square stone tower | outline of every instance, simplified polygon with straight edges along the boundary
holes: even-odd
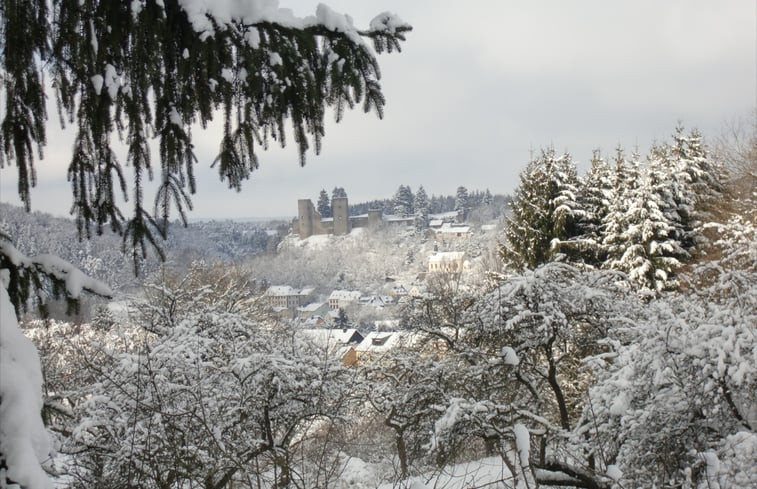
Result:
[[[349,214],[348,199],[345,197],[340,197],[336,198],[333,198],[331,203],[333,219],[333,235],[347,235],[351,230],[349,218]]]
[[[300,239],[306,239],[314,234],[314,224],[316,219],[320,222],[320,216],[316,217],[316,212],[310,199],[300,199],[298,202],[298,215],[299,233]]]

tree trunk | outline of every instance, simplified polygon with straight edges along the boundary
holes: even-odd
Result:
[[[408,477],[408,468],[407,451],[405,442],[402,433],[399,433],[396,437],[396,441],[397,453],[400,465],[401,476],[403,480]]]

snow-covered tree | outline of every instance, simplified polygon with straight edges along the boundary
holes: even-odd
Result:
[[[672,199],[676,186],[670,181],[664,157],[660,156],[664,149],[654,148],[650,155],[650,164],[645,168],[640,168],[636,152],[628,161],[619,148],[615,161],[615,196],[604,218],[603,250],[606,256],[604,267],[624,271],[639,289],[655,293],[678,286],[674,275],[688,254],[682,245],[676,225],[678,215]]]
[[[673,173],[673,179],[678,185],[678,193],[675,197],[678,213],[679,238],[687,251],[691,251],[698,245],[703,244],[697,230],[702,224],[722,214],[722,207],[725,173],[721,165],[713,160],[704,142],[702,134],[695,128],[685,135],[683,126],[678,126],[673,136],[673,143],[669,149]]]
[[[45,303],[47,297],[41,280],[47,278],[54,293],[63,295],[74,305],[84,291],[104,296],[111,296],[111,291],[106,285],[85,275],[69,263],[57,257],[49,255],[24,256],[7,240],[0,236],[0,324],[0,419],[0,484],[17,483],[24,487],[44,488],[52,487],[40,465],[40,461],[48,459],[52,448],[40,417],[42,409],[42,375],[37,349],[20,331],[17,319],[21,307],[25,306],[30,287],[36,290],[40,305]]]
[[[259,311],[252,288],[238,281],[240,275],[228,276],[223,269],[196,265],[187,275],[150,287],[148,298],[136,305],[148,330],[142,348],[113,354],[114,364],[98,378],[88,397],[75,408],[79,424],[63,447],[72,457],[72,473],[78,487],[118,487],[139,481],[149,487],[200,483],[204,487],[222,488],[238,481],[267,480],[266,484],[304,484],[305,473],[294,455],[307,444],[320,443],[318,435],[303,435],[330,424],[339,415],[346,397],[344,369],[284,326],[274,327]]]
[[[404,217],[411,216],[414,214],[414,197],[410,186],[400,185],[397,190],[393,199],[393,214]]]
[[[430,204],[428,196],[423,186],[420,185],[414,197],[414,206],[416,221],[416,229],[421,230],[425,229],[428,224],[428,216],[430,209]]]
[[[322,217],[332,217],[331,205],[328,194],[324,188],[320,192],[319,197],[317,203],[317,210]]]
[[[552,259],[556,253],[572,254],[572,249],[563,245],[577,235],[576,222],[584,213],[577,205],[578,179],[575,166],[569,154],[558,156],[552,147],[542,150],[540,157],[531,161],[520,175],[520,182],[511,205],[512,215],[506,219],[504,241],[501,247],[501,256],[506,263],[516,269],[533,268]]]
[[[750,487],[757,481],[757,471],[750,461],[757,453],[757,435],[754,430],[757,419],[757,344],[753,325],[757,323],[757,261],[755,257],[757,237],[754,225],[736,218],[725,224],[717,225],[719,237],[709,255],[715,259],[701,262],[683,279],[691,284],[684,293],[662,296],[640,311],[635,321],[609,331],[607,343],[613,352],[598,356],[590,362],[598,381],[591,388],[586,414],[594,427],[588,434],[603,460],[619,467],[619,482],[625,486]]]
[[[439,447],[463,439],[488,441],[504,459],[517,479],[535,484],[546,484],[553,480],[569,481],[577,487],[609,487],[610,481],[593,458],[591,449],[572,443],[573,439],[581,440],[588,423],[582,416],[585,397],[592,379],[583,366],[583,360],[607,350],[601,341],[613,326],[624,323],[635,299],[623,285],[623,275],[611,271],[581,270],[569,264],[552,262],[512,277],[465,308],[461,317],[462,328],[453,348],[459,359],[461,384],[447,395],[445,408],[435,425],[434,444]]]
[[[458,212],[465,219],[469,210],[471,206],[469,200],[469,196],[467,188],[463,186],[459,186],[456,191],[455,201],[455,205],[454,210]]]
[[[592,158],[590,167],[586,175],[581,178],[577,197],[579,208],[583,209],[584,214],[578,218],[576,225],[578,234],[571,245],[580,252],[583,262],[599,267],[605,259],[602,242],[604,237],[603,226],[604,218],[609,212],[616,193],[620,190],[614,186],[612,168],[599,152],[595,151]]]
[[[428,437],[433,428],[433,423],[438,415],[438,406],[445,400],[445,386],[452,381],[454,369],[448,360],[417,351],[411,348],[402,348],[392,352],[377,363],[367,365],[361,368],[361,374],[365,376],[358,388],[363,389],[361,393],[370,405],[370,411],[367,416],[379,416],[383,424],[391,431],[394,442],[394,448],[399,468],[397,476],[402,479],[407,478],[411,472],[418,472],[425,467],[424,461],[428,452],[425,448],[429,441]]]
[[[344,188],[342,187],[335,187],[333,188],[331,196],[332,200],[336,198],[346,198],[347,194]]]

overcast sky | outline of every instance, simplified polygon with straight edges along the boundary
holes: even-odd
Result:
[[[728,120],[747,115],[757,104],[757,4],[754,0],[704,1],[697,0],[569,1],[333,0],[324,1],[335,10],[351,14],[359,27],[365,27],[378,12],[392,11],[414,26],[400,54],[381,55],[382,83],[387,100],[384,120],[360,110],[348,113],[341,124],[328,124],[321,155],[309,154],[307,166],[300,168],[294,147],[260,153],[261,166],[239,194],[228,190],[209,166],[218,148],[218,133],[194,134],[199,166],[194,218],[293,217],[299,197],[316,199],[320,190],[344,186],[352,203],[392,196],[399,185],[424,186],[429,194],[453,194],[458,186],[501,193],[513,192],[531,150],[548,145],[570,152],[579,163],[585,164],[595,147],[609,153],[618,143],[645,151],[651,141],[667,139],[679,121],[714,137]],[[65,173],[72,142],[57,128],[57,116],[51,107],[47,158],[38,164],[39,185],[32,195],[33,209],[66,216],[72,199]],[[17,203],[15,166],[0,172],[0,201]],[[315,13],[317,0],[280,0],[300,17]]]

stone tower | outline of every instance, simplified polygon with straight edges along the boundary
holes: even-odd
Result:
[[[351,229],[349,218],[349,214],[348,199],[345,197],[340,197],[336,198],[333,198],[331,203],[333,219],[333,235],[345,235],[349,233]]]
[[[305,239],[313,235],[314,220],[316,212],[310,199],[298,199],[298,222],[300,239]],[[320,221],[320,216],[318,218]]]

